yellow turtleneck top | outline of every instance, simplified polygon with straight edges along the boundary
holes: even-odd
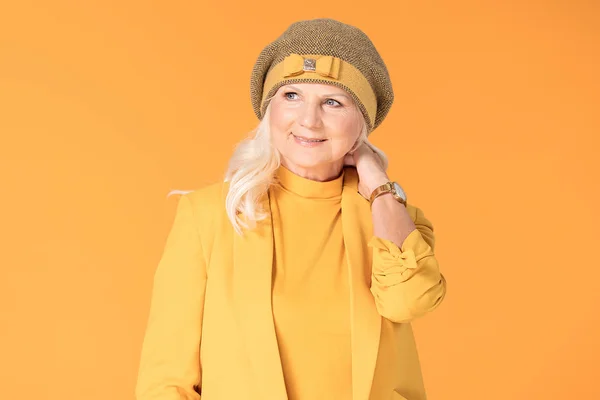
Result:
[[[272,289],[273,315],[284,376],[289,400],[316,400],[325,399],[327,394],[336,393],[336,400],[352,399],[352,393],[349,288],[341,221],[341,201],[344,171],[337,179],[325,182],[314,181],[301,177],[282,166],[276,171],[280,185],[272,187],[271,200],[274,242],[273,285]]]

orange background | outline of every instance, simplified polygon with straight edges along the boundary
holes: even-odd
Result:
[[[403,184],[411,200],[433,221],[438,240],[437,255],[448,282],[448,296],[440,309],[414,324],[430,399],[599,399],[600,275],[598,250],[600,67],[600,4],[590,1],[511,2],[496,0],[483,5],[476,1],[412,2],[214,2],[71,1],[3,2],[0,8],[0,148],[2,252],[0,271],[0,399],[132,399],[154,272],[173,216],[177,196],[165,198],[170,189],[192,189],[220,180],[234,145],[258,123],[249,101],[249,76],[259,51],[295,20],[328,16],[359,27],[369,35],[388,64],[397,98],[385,122],[370,137],[391,159],[389,175]]]

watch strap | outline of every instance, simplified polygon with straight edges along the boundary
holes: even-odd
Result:
[[[401,203],[406,207],[406,201],[396,193],[393,182],[389,181],[384,184],[374,189],[375,190],[371,193],[370,200],[369,199],[371,206],[374,200],[381,195],[388,193],[391,193],[396,200]]]

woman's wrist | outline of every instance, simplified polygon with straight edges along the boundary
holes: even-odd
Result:
[[[374,190],[380,186],[385,184],[391,180],[384,174],[385,175],[380,175],[369,180],[365,185],[368,188],[369,196],[373,193]]]

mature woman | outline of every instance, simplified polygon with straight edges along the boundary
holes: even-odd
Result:
[[[328,18],[296,22],[262,51],[252,72],[251,91],[252,105],[260,121],[254,135],[240,143],[231,160],[225,181],[183,194],[155,276],[149,319],[143,345],[136,394],[138,400],[246,400],[381,400],[396,399],[425,400],[426,396],[410,321],[436,308],[445,297],[446,283],[435,256],[433,226],[418,207],[407,203],[403,189],[386,175],[387,157],[367,141],[367,136],[383,121],[393,102],[393,91],[386,66],[367,35],[356,28]]]

